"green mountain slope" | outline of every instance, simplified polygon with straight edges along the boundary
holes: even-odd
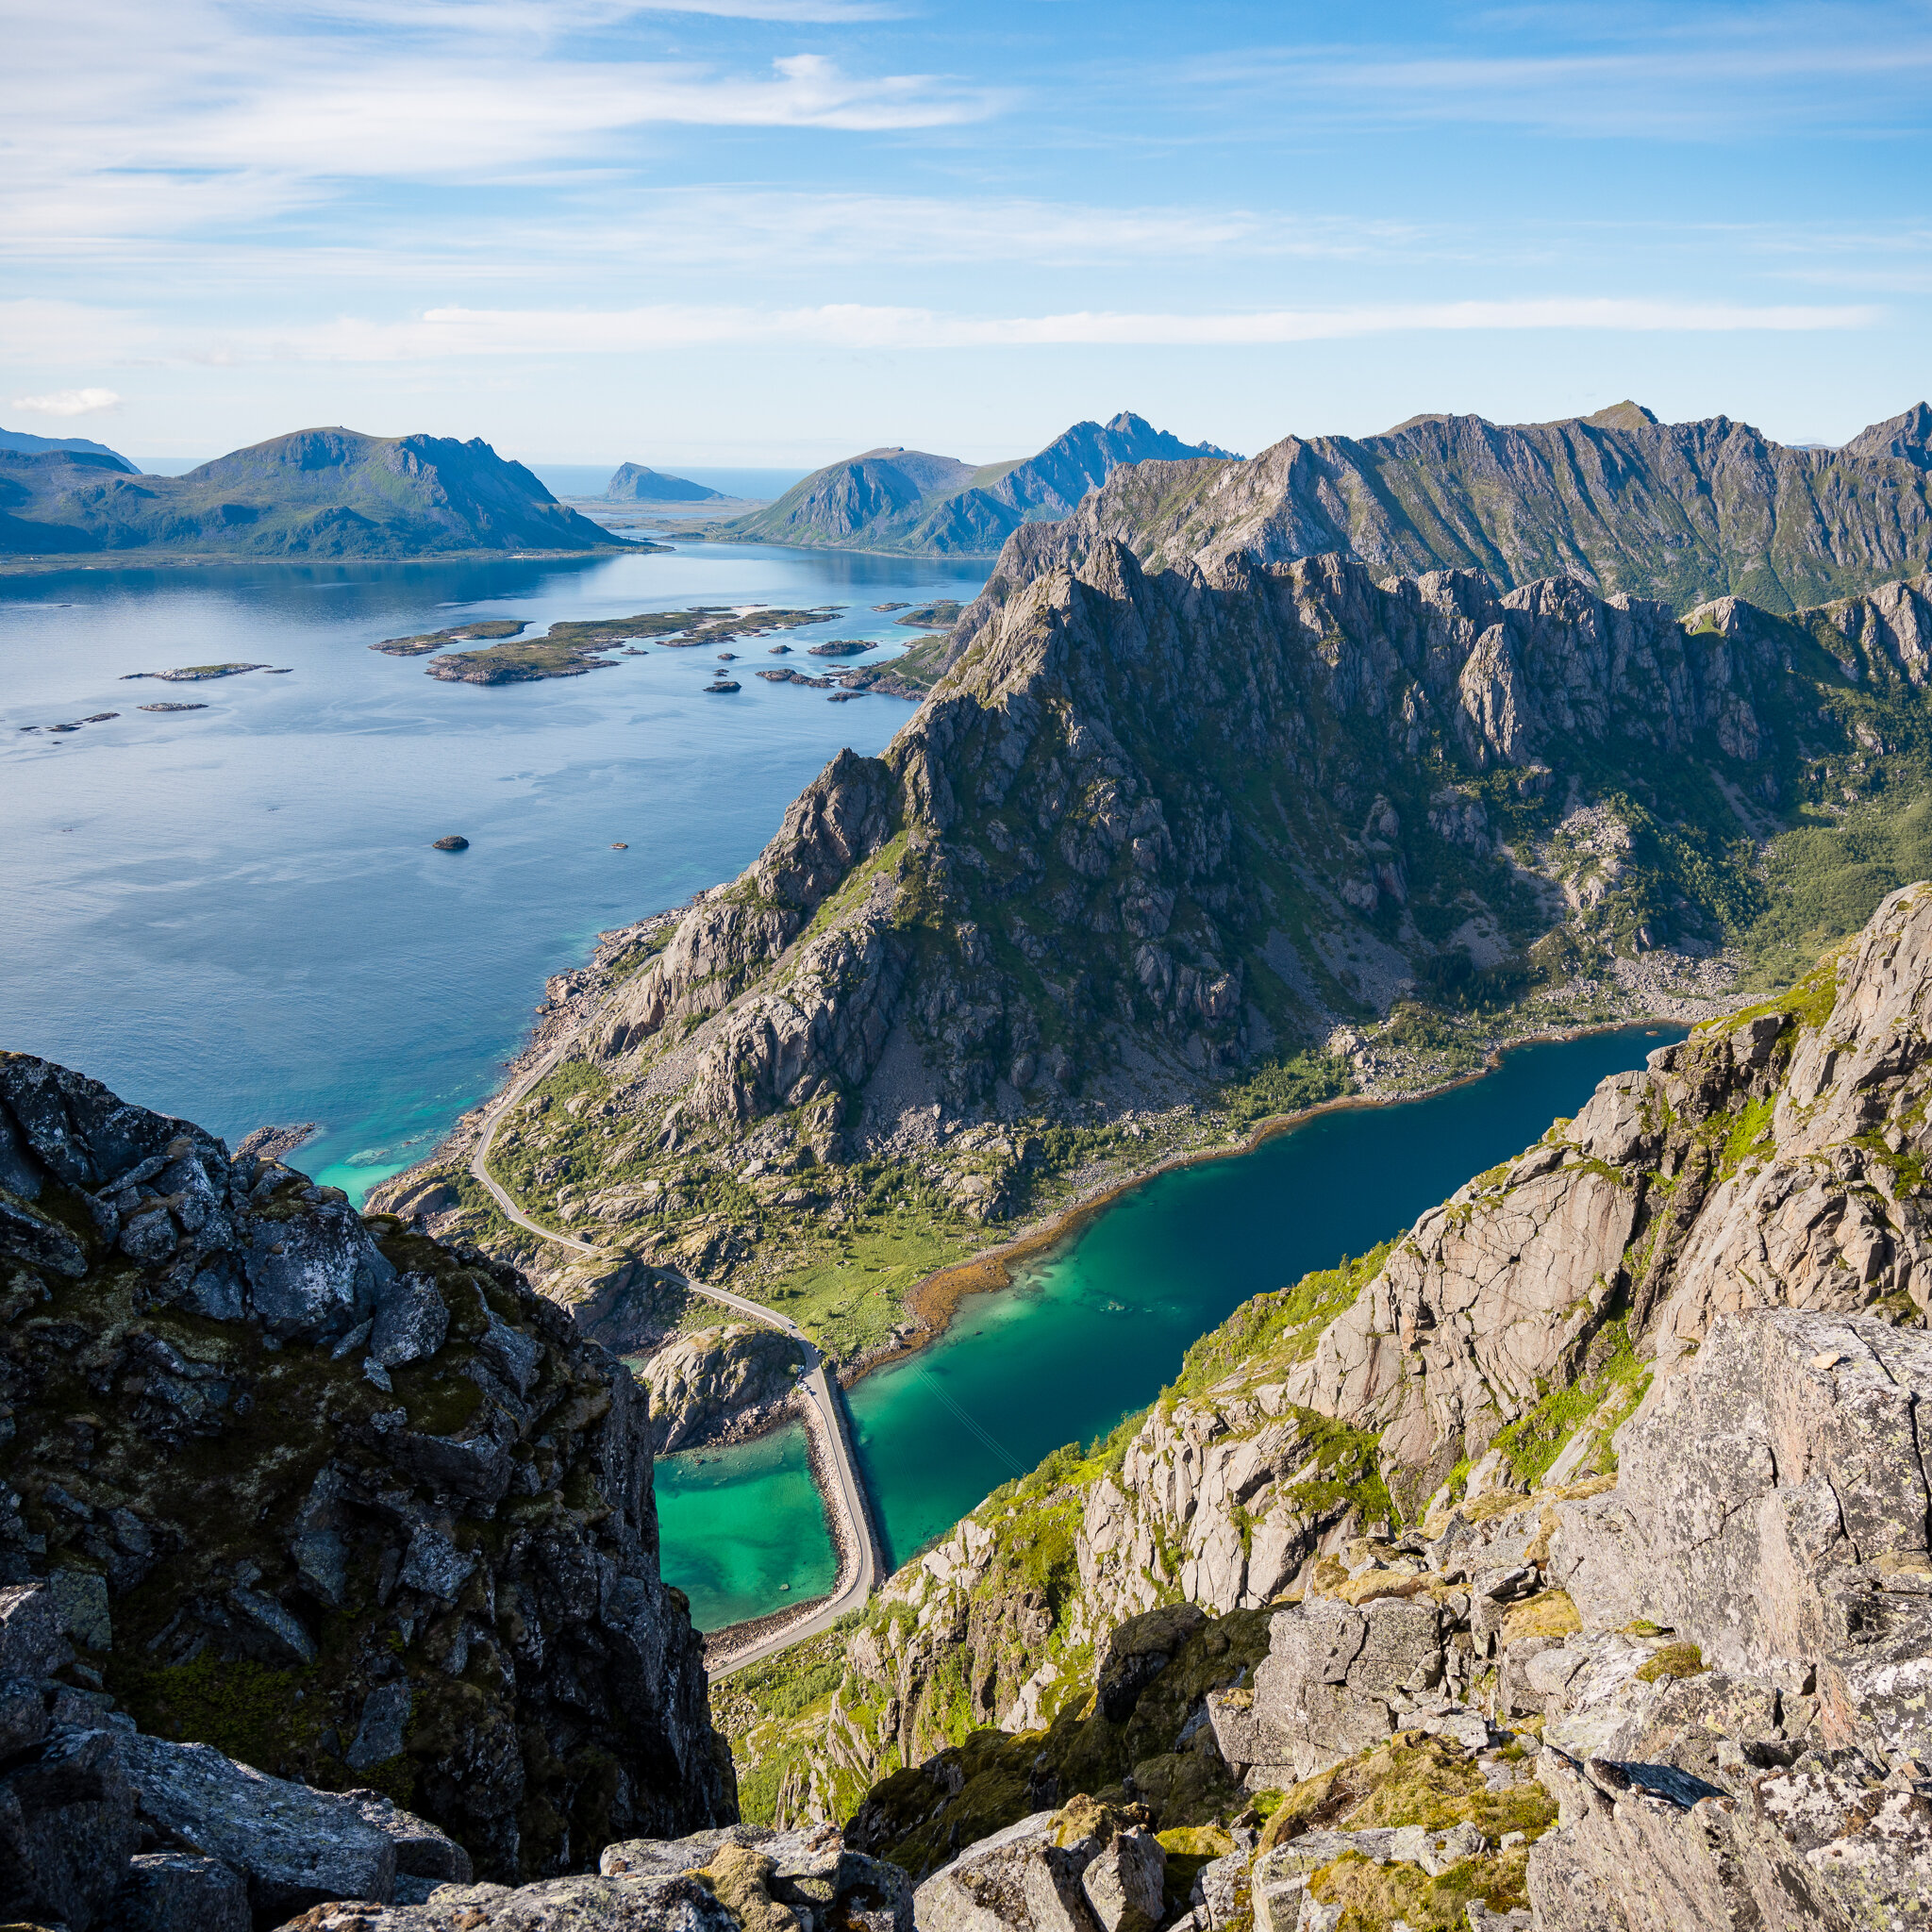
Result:
[[[1208,444],[1189,444],[1125,411],[1106,425],[1078,423],[1032,458],[974,468],[957,459],[896,447],[874,450],[815,472],[771,506],[722,527],[716,534],[729,539],[927,554],[995,555],[1009,535],[1024,523],[1065,517],[1083,496],[1124,463],[1228,457]]]
[[[1122,535],[1147,567],[1190,566],[1210,575],[1236,555],[1265,564],[1336,551],[1390,571],[1478,568],[1507,586],[1556,575],[1576,578],[1601,593],[1657,597],[1681,612],[1716,596],[1740,595],[1770,610],[1790,611],[1925,570],[1932,558],[1932,416],[1924,405],[1867,430],[1840,451],[1788,448],[1728,418],[1665,425],[1627,402],[1586,419],[1502,426],[1474,416],[1422,416],[1375,438],[1288,438],[1245,463],[1144,464],[1118,473],[1061,526],[1023,531],[1000,573],[1010,583],[1073,558],[1101,538]]]
[[[222,457],[178,478],[127,475],[107,457],[63,452],[23,455],[0,451],[0,556],[163,551],[278,557],[391,557],[504,550],[583,551],[619,546],[607,531],[563,507],[524,466],[503,460],[485,442],[427,437],[376,438],[340,428],[299,431]]]

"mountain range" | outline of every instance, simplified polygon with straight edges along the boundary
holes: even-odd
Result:
[[[34,454],[49,451],[74,451],[110,458],[116,466],[131,474],[139,474],[138,466],[103,444],[86,438],[46,438],[28,433],[0,429],[0,451],[11,451],[24,454]]]
[[[616,547],[617,540],[563,505],[525,467],[500,458],[486,442],[423,436],[380,439],[339,427],[297,431],[218,458],[178,477],[128,475],[113,456],[59,450],[27,454],[0,450],[0,555],[33,556],[157,551],[292,558],[377,558],[516,550],[577,552]]]
[[[1081,498],[1124,464],[1192,459],[1236,460],[1211,444],[1189,444],[1124,411],[1106,425],[1081,422],[1030,458],[976,466],[954,458],[898,447],[881,448],[826,466],[803,480],[773,504],[717,529],[719,539],[923,554],[993,555],[1023,523],[1064,517]]]
[[[1730,594],[1779,612],[1827,601],[1932,568],[1932,413],[1924,403],[1833,449],[1786,447],[1726,417],[1668,425],[1629,401],[1591,416],[1541,425],[1497,425],[1476,416],[1427,415],[1370,439],[1289,437],[1246,462],[1209,459],[1147,463],[1116,473],[1062,524],[1028,528],[1002,566],[1008,583],[1075,556],[1089,543],[1122,536],[1147,567],[1212,571],[1238,553],[1264,565],[1332,552],[1398,574],[1479,568],[1505,588],[1553,575],[1572,576],[1598,592],[1660,599],[1678,611]]]
[[[723,493],[684,478],[671,475],[641,465],[625,461],[613,474],[604,493],[612,502],[691,503],[724,500]]]

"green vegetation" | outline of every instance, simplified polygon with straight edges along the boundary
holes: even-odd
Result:
[[[1684,1678],[1703,1674],[1710,1668],[1703,1661],[1700,1646],[1690,1642],[1676,1642],[1662,1647],[1637,1671],[1637,1679],[1645,1682],[1656,1682],[1665,1678]]]
[[[1760,983],[1789,981],[1804,974],[1829,946],[1861,928],[1888,892],[1932,874],[1932,798],[1921,793],[1901,806],[1890,797],[1866,800],[1837,822],[1810,822],[1775,840],[1761,865],[1767,904],[1742,941]]]
[[[1262,1380],[1311,1354],[1323,1328],[1355,1302],[1361,1291],[1377,1274],[1395,1245],[1390,1240],[1359,1257],[1344,1257],[1335,1269],[1311,1272],[1291,1287],[1253,1297],[1189,1348],[1173,1392],[1196,1397],[1240,1369],[1252,1380]]]
[[[497,684],[580,675],[594,668],[609,668],[616,660],[602,654],[637,640],[674,640],[678,647],[707,646],[823,622],[838,614],[836,606],[806,610],[758,608],[741,617],[727,607],[695,607],[685,610],[641,613],[619,619],[558,622],[542,637],[527,640],[514,639],[524,625],[506,634],[516,641],[496,643],[477,651],[446,653],[427,667],[429,675],[445,680]],[[421,639],[400,641],[425,650],[433,646]],[[470,635],[485,635],[489,632],[470,626]]]
[[[1217,1096],[1218,1104],[1225,1109],[1231,1125],[1242,1130],[1266,1118],[1294,1114],[1353,1090],[1355,1083],[1346,1062],[1324,1051],[1311,1050],[1261,1066],[1239,1083],[1232,1083]]]
[[[1626,1318],[1621,1314],[1605,1324],[1590,1343],[1581,1372],[1574,1382],[1548,1388],[1534,1407],[1499,1432],[1494,1441],[1520,1479],[1533,1486],[1541,1482],[1581,1424],[1603,1411],[1596,1429],[1596,1441],[1585,1464],[1607,1474],[1616,1468],[1609,1439],[1641,1399],[1654,1373],[1646,1362],[1640,1361],[1630,1341]]]
[[[463,625],[432,632],[385,640],[372,644],[369,648],[387,655],[401,657],[425,655],[451,643],[502,640],[517,637],[528,626],[529,620],[491,620]]]

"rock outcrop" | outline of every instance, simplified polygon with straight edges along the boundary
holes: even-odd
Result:
[[[681,1598],[659,1579],[646,1401],[628,1374],[505,1266],[373,1216],[273,1161],[237,1159],[200,1128],[127,1105],[92,1081],[40,1059],[6,1055],[0,1074],[0,1582],[42,1584],[77,1652],[65,1696],[110,1695],[156,1740],[209,1742],[266,1773],[324,1786],[377,1785],[458,1839],[488,1876],[566,1871],[624,1832],[673,1832],[733,1816],[732,1774],[709,1725],[701,1648]]]
[[[1921,1924],[1932,1872],[1932,1479],[1924,1167],[1932,1051],[1932,886],[1892,893],[1853,945],[1786,996],[1668,1046],[1382,1251],[1251,1303],[1198,1345],[1162,1403],[1088,1453],[1071,1447],[997,1495],[887,1586],[776,1788],[782,1815],[851,1814],[847,1835],[930,1883],[990,1840],[1005,1874],[1048,1807],[1139,1807],[1170,1858],[1165,1922],[1286,1927],[1441,1923],[1624,1932],[1705,1924],[1907,1926]],[[844,1795],[869,1768],[877,1781],[854,1810]]]
[[[771,1328],[742,1323],[682,1333],[649,1358],[641,1378],[649,1398],[653,1448],[661,1453],[673,1452],[766,1426],[791,1405],[805,1355],[797,1341]]]

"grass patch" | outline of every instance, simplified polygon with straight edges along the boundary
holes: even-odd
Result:
[[[1246,1078],[1224,1089],[1217,1099],[1235,1129],[1244,1129],[1267,1118],[1291,1115],[1353,1091],[1355,1084],[1346,1061],[1324,1052],[1311,1050],[1261,1067]]]
[[[1667,1678],[1684,1678],[1706,1673],[1709,1667],[1704,1662],[1699,1645],[1689,1642],[1668,1644],[1657,1652],[1636,1674],[1640,1681],[1653,1683]]]

